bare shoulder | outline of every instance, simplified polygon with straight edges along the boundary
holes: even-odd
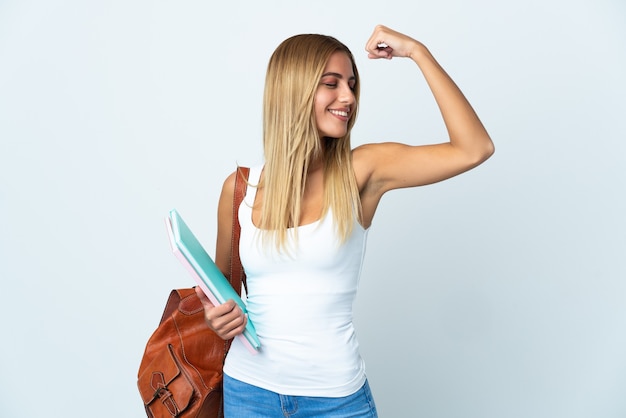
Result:
[[[379,175],[381,162],[389,151],[390,143],[369,143],[354,148],[352,154],[352,161],[361,201],[362,217],[363,215],[362,223],[365,228],[370,226],[380,200],[382,196],[386,191],[384,182],[382,182]]]
[[[353,165],[359,188],[362,191],[367,188],[371,188],[377,182],[381,180],[377,178],[379,176],[381,166],[388,164],[392,164],[397,160],[397,156],[405,152],[408,146],[400,143],[390,142],[382,142],[380,143],[370,143],[361,145],[355,148],[352,155]]]
[[[226,177],[223,184],[222,189],[223,187],[222,194],[226,191],[230,191],[231,195],[233,193],[237,172],[238,171],[234,171]]]
[[[233,202],[235,181],[237,173],[236,171],[227,176],[224,181],[218,204],[218,210],[217,237],[215,262],[222,272],[226,275],[230,264],[231,240],[233,213]]]
[[[229,209],[232,205],[234,194],[235,183],[238,172],[234,171],[229,175],[226,178],[223,183],[219,202],[220,216],[224,214],[232,214],[232,210]]]
[[[370,179],[375,167],[375,163],[376,157],[379,153],[380,149],[380,144],[372,143],[364,144],[357,147],[352,150],[352,161],[353,167],[359,188],[362,190]]]

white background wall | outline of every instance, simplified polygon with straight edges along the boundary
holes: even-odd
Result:
[[[266,62],[279,41],[296,33],[319,32],[336,36],[353,49],[362,77],[361,114],[354,132],[354,144],[391,140],[419,144],[446,139],[435,104],[414,64],[406,60],[368,61],[363,47],[375,24],[383,23],[424,41],[470,99],[498,146],[495,156],[479,169],[441,184],[388,194],[382,203],[372,228],[355,318],[371,384],[382,417],[614,418],[626,416],[626,207],[625,190],[626,5],[622,0],[505,2],[489,0],[307,2],[267,1],[161,1],[0,0],[0,277],[1,281],[0,412],[1,417],[143,417],[135,374],[148,337],[157,325],[170,288],[192,286],[192,281],[169,251],[162,220],[170,208],[177,208],[213,254],[217,200],[222,182],[235,165],[261,163],[261,100]]]

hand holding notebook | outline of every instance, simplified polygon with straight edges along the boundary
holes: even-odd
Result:
[[[246,305],[204,249],[176,210],[171,210],[169,215],[166,219],[167,230],[173,252],[186,268],[209,299],[216,306],[222,304],[230,299],[234,300],[245,314],[247,313]],[[239,336],[251,352],[256,353],[261,347],[253,323],[248,319],[244,332]]]

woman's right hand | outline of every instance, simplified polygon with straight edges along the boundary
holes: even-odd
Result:
[[[243,332],[247,323],[247,317],[235,301],[231,299],[220,305],[214,306],[212,303],[200,288],[196,286],[195,290],[204,307],[205,319],[209,327],[220,337],[225,340],[233,338]]]

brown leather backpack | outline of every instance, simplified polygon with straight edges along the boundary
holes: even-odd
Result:
[[[138,372],[138,387],[148,418],[219,418],[223,417],[223,399],[222,395],[223,365],[231,340],[224,341],[212,331],[205,322],[203,307],[193,288],[172,290],[159,325],[148,341]],[[233,226],[231,263],[229,280],[238,294],[245,278],[238,254],[240,228],[237,215],[238,208],[245,194],[245,188],[249,172],[248,168],[240,167],[236,177],[233,204]]]

